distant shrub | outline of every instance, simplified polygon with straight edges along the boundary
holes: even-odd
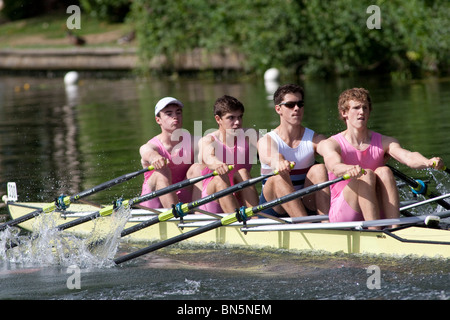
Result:
[[[83,11],[98,19],[110,22],[124,22],[125,18],[130,10],[131,3],[130,0],[80,0]]]
[[[43,7],[44,0],[3,0],[4,7],[1,12],[4,16],[11,20],[18,20],[33,17],[38,15],[42,13],[44,6]]]
[[[225,1],[205,0],[133,0],[132,13],[129,20],[136,27],[141,57],[144,62],[157,55],[165,55],[170,62],[174,55],[202,48],[210,52],[221,53],[226,49],[245,54],[245,67],[247,71],[261,73],[269,67],[277,67],[286,71],[314,76],[338,75],[365,72],[391,73],[408,77],[430,73],[439,74],[449,70],[450,26],[449,12],[450,4],[449,0],[409,0],[373,1],[369,4],[378,5],[381,11],[381,29],[369,29],[365,24],[370,15],[366,12],[368,3],[358,0],[229,0]]]

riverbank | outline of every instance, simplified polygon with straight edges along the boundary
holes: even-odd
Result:
[[[61,71],[68,70],[91,71],[99,70],[110,71],[132,71],[139,67],[139,60],[136,48],[132,47],[127,48],[113,47],[77,47],[73,48],[55,48],[33,49],[0,49],[0,70],[17,71]],[[243,56],[231,52],[223,54],[206,54],[200,50],[195,50],[187,54],[179,55],[175,60],[175,69],[182,72],[197,71],[220,70],[227,70],[238,71],[242,70]],[[162,57],[156,57],[149,63],[148,67],[154,70],[163,69],[167,63],[167,58]]]
[[[135,48],[125,48],[103,47],[98,48],[92,47],[86,48],[77,47],[73,48],[16,49],[0,49],[0,70],[19,71],[43,71],[72,70],[110,70],[114,71],[125,70],[133,70],[137,65],[137,57]]]
[[[110,24],[87,17],[83,19],[82,28],[69,34],[65,24],[66,16],[48,16],[17,21],[0,24],[0,71],[8,72],[41,71],[65,71],[69,70],[86,71],[133,71],[140,67],[137,43],[132,27],[124,23]],[[243,56],[232,52],[227,52],[220,54],[211,54],[199,49],[188,53],[178,55],[171,60],[177,71],[184,72],[190,72],[216,70],[224,70],[239,71],[243,70]],[[165,68],[168,64],[166,57],[160,56],[151,60],[146,68],[153,70],[160,70]]]

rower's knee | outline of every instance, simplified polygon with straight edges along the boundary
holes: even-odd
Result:
[[[393,174],[391,170],[387,166],[384,166],[377,168],[375,171],[376,176],[383,181],[394,181],[395,179]]]
[[[237,183],[248,180],[251,178],[251,174],[250,173],[247,169],[243,168],[241,168],[234,173],[233,178],[234,182]]]
[[[377,176],[373,170],[369,169],[363,169],[365,170],[365,174],[360,177],[359,180],[371,186],[375,186],[376,184],[376,182]]]
[[[148,181],[149,186],[151,190],[157,190],[172,184],[172,174],[170,169],[167,166],[163,168],[158,170],[155,170]]]
[[[314,184],[328,180],[328,175],[327,170],[324,164],[315,164],[308,170],[307,177]]]

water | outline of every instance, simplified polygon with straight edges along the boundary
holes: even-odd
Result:
[[[188,247],[182,243],[144,256],[119,266],[108,264],[112,255],[137,250],[135,245],[123,243],[118,247],[112,241],[106,252],[85,256],[88,249],[66,255],[64,249],[53,261],[54,253],[31,254],[27,247],[22,246],[22,252],[0,255],[0,299],[126,299],[181,300],[252,299],[258,300],[337,299],[355,300],[366,299],[421,299],[450,300],[450,269],[448,261],[410,258],[403,259],[246,249],[214,246]],[[262,81],[203,81],[190,79],[171,81],[158,80],[85,78],[77,88],[65,88],[61,78],[4,77],[0,77],[0,193],[6,193],[6,182],[16,181],[20,201],[50,201],[61,194],[71,195],[140,168],[138,148],[158,132],[153,113],[155,102],[164,95],[175,96],[185,103],[184,127],[194,131],[194,121],[202,121],[202,131],[216,127],[212,114],[213,100],[224,94],[234,95],[246,105],[244,121],[247,127],[270,130],[276,126],[278,120],[267,97],[268,93]],[[381,78],[362,78],[358,79],[310,80],[302,82],[306,90],[305,125],[328,136],[343,129],[343,125],[337,118],[336,100],[340,92],[349,87],[366,87],[371,91],[374,108],[371,120],[372,129],[398,138],[406,148],[419,151],[429,157],[439,155],[450,164],[449,136],[450,110],[450,79],[429,79],[421,81],[395,82]],[[109,203],[120,197],[129,198],[139,195],[142,178],[137,178],[92,196],[88,200],[98,203]],[[429,179],[431,187],[441,193],[450,190],[450,179],[446,173],[427,170],[417,171],[395,165],[410,176]],[[374,265],[379,267],[381,275],[380,289],[369,289],[367,268]],[[86,242],[77,243],[78,239],[70,239],[68,246],[82,247]],[[428,206],[420,209],[430,213],[436,207]],[[402,189],[402,198],[410,197],[409,191]],[[259,166],[254,166],[253,173],[258,176]],[[6,208],[0,208],[0,214],[6,215]],[[47,234],[56,240],[61,235]],[[78,278],[81,289],[74,288]],[[175,303],[171,310],[182,304]]]

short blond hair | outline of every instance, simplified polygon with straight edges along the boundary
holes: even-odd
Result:
[[[354,100],[368,105],[370,112],[372,109],[371,100],[370,95],[368,90],[363,88],[351,88],[353,89],[348,89],[341,93],[338,100],[338,105],[339,117],[342,121],[343,119],[342,114],[344,111],[348,111],[349,107],[349,101]]]

